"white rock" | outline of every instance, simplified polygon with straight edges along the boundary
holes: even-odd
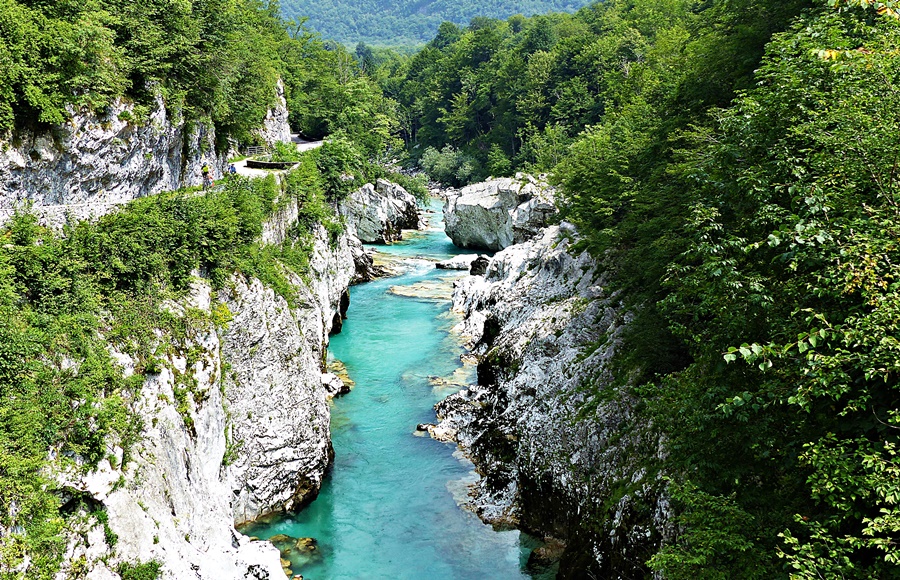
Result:
[[[56,475],[61,484],[87,493],[107,509],[109,529],[119,537],[114,548],[106,544],[103,528],[85,514],[92,528],[68,530],[66,556],[60,580],[83,558],[92,579],[109,580],[120,562],[140,563],[156,560],[162,564],[162,578],[214,580],[273,579],[284,577],[278,550],[268,542],[252,541],[234,529],[236,523],[290,507],[316,494],[332,454],[322,363],[329,332],[343,307],[347,287],[354,273],[350,239],[347,235],[333,248],[323,227],[318,229],[307,280],[293,279],[298,294],[295,308],[258,281],[234,278],[228,288],[215,296],[204,282],[194,283],[190,295],[166,307],[178,317],[190,307],[208,311],[224,302],[233,316],[226,329],[215,329],[210,322],[192,320],[188,341],[172,350],[161,372],[147,377],[136,408],[144,427],[127,466],[115,468],[106,460],[86,475],[69,470]],[[180,410],[175,390],[188,388],[186,409]],[[266,224],[269,231],[279,231],[284,224]],[[121,449],[111,448],[110,454],[121,459]],[[181,373],[192,377],[187,387]],[[127,356],[118,352],[117,361]]]
[[[464,187],[458,195],[448,191],[444,211],[446,233],[457,246],[465,248],[478,248],[496,251],[501,250],[513,244],[522,242],[538,234],[542,227],[546,226],[557,212],[554,202],[554,189],[545,183],[525,174],[517,174],[516,178],[500,178]]]
[[[461,254],[450,259],[438,262],[435,264],[436,268],[442,269],[459,270],[469,270],[473,261],[478,258],[478,254]]]
[[[161,97],[157,97],[145,121],[136,125],[134,104],[124,98],[116,99],[102,115],[69,109],[71,120],[53,128],[51,133],[20,132],[8,141],[0,141],[0,223],[6,221],[16,210],[30,203],[45,225],[60,226],[71,218],[84,219],[109,213],[127,201],[161,192],[202,184],[201,167],[208,164],[215,179],[219,179],[225,167],[225,157],[216,153],[216,134],[210,123],[199,122],[187,124],[181,115],[168,110]],[[268,144],[277,140],[291,141],[281,81],[276,89],[276,105],[267,115],[261,134]]]
[[[405,191],[401,186],[379,179],[376,186],[367,184],[350,194],[339,206],[339,212],[346,220],[348,226],[363,243],[388,243],[402,239],[402,229],[419,229],[421,226],[417,202],[414,196]]]
[[[473,486],[473,508],[486,522],[515,523],[520,505],[532,508],[528,524],[550,534],[564,522],[578,522],[583,511],[596,509],[596,498],[610,497],[621,481],[632,489],[614,508],[623,515],[605,528],[591,554],[601,563],[610,550],[640,552],[651,551],[672,520],[659,477],[648,477],[634,449],[660,453],[660,436],[646,424],[634,425],[633,402],[627,391],[602,403],[591,416],[575,424],[572,419],[584,397],[580,390],[586,378],[598,384],[610,378],[608,363],[619,343],[621,334],[631,317],[605,288],[603,272],[587,253],[570,253],[575,228],[548,227],[537,237],[499,252],[489,263],[484,277],[471,276],[456,283],[452,307],[466,317],[457,329],[479,358],[479,383],[438,403],[436,409],[442,434],[452,434],[486,477]],[[652,508],[637,515],[632,511],[635,495]],[[610,570],[611,576],[632,571]]]
[[[289,113],[285,97],[285,89],[283,81],[279,78],[275,87],[276,98],[274,107],[269,109],[263,123],[263,128],[259,131],[259,135],[267,145],[271,146],[277,143],[287,143],[291,142],[291,131],[288,122]]]
[[[332,397],[349,392],[350,390],[338,376],[329,372],[327,373],[322,373],[321,377],[322,383],[328,396]]]

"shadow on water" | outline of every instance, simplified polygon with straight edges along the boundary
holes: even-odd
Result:
[[[353,287],[350,311],[341,334],[332,337],[330,352],[344,363],[356,385],[351,393],[335,401],[332,407],[332,435],[336,458],[317,499],[301,511],[247,526],[241,530],[250,535],[273,540],[290,563],[293,574],[301,574],[305,580],[333,580],[345,578],[440,579],[479,579],[553,578],[553,570],[529,571],[525,563],[539,541],[517,530],[497,531],[481,522],[474,514],[460,507],[454,497],[464,496],[464,482],[472,478],[472,465],[453,456],[454,446],[413,434],[417,424],[435,421],[432,405],[458,387],[434,385],[459,370],[462,350],[450,330],[456,319],[447,315],[449,293],[440,300],[397,295],[389,288],[437,281],[449,275],[427,263],[413,262],[403,275]],[[440,229],[433,229],[391,246],[378,249],[401,257],[443,259],[459,253]]]

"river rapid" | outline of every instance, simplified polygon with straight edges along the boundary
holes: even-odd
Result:
[[[497,531],[482,523],[475,514],[460,507],[466,496],[466,484],[475,478],[471,464],[462,458],[454,445],[438,442],[416,431],[416,424],[434,422],[433,405],[474,378],[474,368],[460,365],[461,345],[450,329],[459,320],[449,312],[452,281],[465,273],[434,269],[434,262],[461,253],[444,234],[439,202],[430,203],[430,227],[424,232],[411,232],[402,243],[377,247],[401,270],[399,275],[352,287],[350,309],[341,333],[331,338],[330,353],[344,364],[355,385],[352,392],[332,402],[332,435],[336,458],[317,499],[298,513],[251,525],[241,530],[250,535],[275,540],[294,574],[301,574],[305,580],[334,580],[347,578],[438,579],[512,579],[537,577],[525,568],[530,551],[540,543],[517,530]],[[309,541],[296,544],[296,538],[315,538],[314,549]]]

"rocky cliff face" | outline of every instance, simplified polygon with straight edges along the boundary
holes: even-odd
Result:
[[[328,336],[347,308],[347,289],[354,275],[354,261],[346,235],[336,249],[329,248],[323,233],[317,241],[308,284],[296,278],[298,308],[291,309],[285,300],[258,282],[237,281],[232,288],[219,294],[235,318],[222,338],[222,353],[232,372],[225,376],[226,400],[230,415],[229,436],[233,461],[228,470],[234,492],[232,504],[235,523],[247,522],[270,512],[297,508],[316,497],[325,471],[333,456],[330,438],[330,417],[322,377]]]
[[[288,121],[289,114],[285,97],[285,86],[280,78],[275,86],[276,98],[276,103],[267,113],[266,117],[263,121],[263,127],[260,132],[260,136],[267,145],[271,146],[279,142],[291,142],[291,133]]]
[[[375,185],[367,184],[347,197],[340,205],[339,212],[345,218],[349,226],[363,243],[388,243],[402,239],[402,229],[419,229],[421,226],[416,199],[399,185],[380,179]]]
[[[540,229],[548,224],[557,211],[554,202],[554,190],[544,182],[531,176],[519,173],[515,178],[499,178],[465,187],[458,193],[449,193],[444,208],[446,232],[456,246],[463,247],[499,251],[515,243],[520,243],[539,233]]]
[[[76,475],[74,470],[59,475],[84,516],[68,536],[69,549],[59,579],[84,576],[93,580],[117,579],[120,563],[160,562],[163,579],[275,579],[284,577],[277,548],[266,542],[253,541],[236,531],[233,525],[272,512],[295,507],[315,496],[332,455],[329,430],[330,422],[323,364],[329,331],[347,305],[347,287],[355,272],[348,236],[335,247],[329,245],[324,227],[318,233],[309,276],[293,280],[297,293],[295,308],[258,281],[235,277],[227,288],[214,294],[206,283],[197,281],[190,297],[167,308],[184,322],[186,333],[177,338],[160,331],[159,373],[148,373],[136,407],[144,428],[129,460],[122,466],[122,450],[111,445],[110,458],[89,474]],[[132,374],[136,363],[126,354],[116,353],[126,374]],[[106,526],[88,514],[100,508],[107,512]],[[267,231],[278,231],[278,224],[268,224]]]
[[[473,459],[483,476],[473,491],[473,508],[488,522],[514,525],[561,540],[566,546],[559,575],[563,578],[581,578],[590,572],[599,577],[645,577],[642,555],[658,542],[667,524],[668,510],[657,475],[643,468],[642,461],[660,452],[660,438],[651,428],[636,421],[635,402],[623,387],[613,386],[609,365],[628,317],[606,290],[602,274],[589,255],[569,252],[576,233],[569,225],[548,228],[537,238],[501,251],[489,262],[485,276],[470,276],[456,285],[454,307],[466,315],[461,327],[478,360],[478,383],[438,404],[439,432],[457,440]],[[603,385],[608,394],[595,410],[583,408],[583,387]],[[576,421],[579,411],[586,415]]]
[[[15,208],[30,203],[46,223],[63,223],[70,216],[80,219],[103,214],[132,199],[202,183],[201,166],[208,165],[217,179],[221,174],[226,160],[216,153],[214,129],[204,123],[186,123],[166,108],[160,97],[144,119],[126,99],[118,99],[101,114],[88,114],[71,110],[71,121],[40,134],[26,132],[15,135],[11,141],[0,143],[0,222],[7,218]],[[267,115],[261,135],[266,141],[291,140],[282,88],[278,103]]]

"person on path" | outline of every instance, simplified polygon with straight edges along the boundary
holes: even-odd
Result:
[[[229,173],[232,175],[236,174],[236,168],[234,164],[235,163],[231,163],[229,167]]]
[[[208,165],[204,164],[201,168],[201,172],[203,177],[203,188],[206,189],[212,186],[213,184],[212,178],[210,174],[210,169]]]

